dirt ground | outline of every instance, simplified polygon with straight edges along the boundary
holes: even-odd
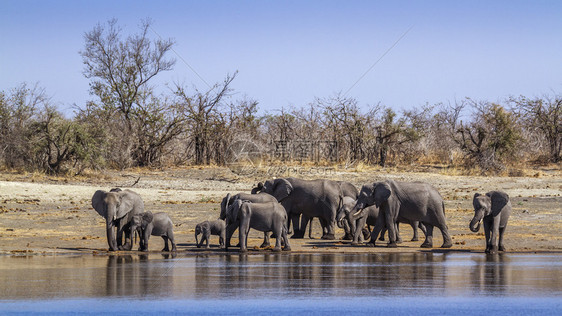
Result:
[[[108,190],[113,187],[130,188],[141,195],[145,203],[145,209],[154,212],[168,212],[175,225],[174,230],[179,251],[189,253],[208,251],[218,252],[218,237],[212,236],[212,250],[199,249],[195,247],[194,227],[199,222],[218,218],[221,198],[228,193],[249,192],[255,183],[274,177],[291,176],[308,179],[321,178],[349,181],[359,187],[365,183],[387,179],[406,181],[423,181],[434,185],[444,198],[449,229],[454,245],[450,251],[471,251],[482,252],[485,247],[484,232],[472,233],[467,227],[473,215],[472,198],[475,192],[484,193],[491,190],[504,190],[510,195],[513,209],[506,233],[505,244],[508,252],[562,252],[562,170],[543,168],[526,177],[493,177],[448,175],[438,169],[431,169],[425,172],[401,172],[378,169],[367,170],[314,167],[232,168],[202,167],[178,169],[107,171],[86,177],[68,178],[56,178],[36,174],[0,173],[0,255],[81,253],[88,254],[103,254],[107,252],[107,244],[105,234],[105,221],[91,208],[91,197],[97,189]],[[348,241],[320,241],[321,227],[316,219],[313,223],[313,239],[290,239],[293,252],[397,252],[428,251],[419,247],[423,241],[409,242],[412,235],[410,227],[402,225],[401,234],[404,242],[394,249],[386,248],[382,241],[379,247],[351,246]],[[248,243],[251,251],[270,251],[256,247],[261,243],[262,233],[253,231]],[[151,237],[149,245],[150,251],[157,251],[162,248],[162,240],[158,237]],[[438,251],[442,241],[440,232],[437,228],[434,232],[434,251]],[[343,235],[343,230],[336,230],[338,238]]]

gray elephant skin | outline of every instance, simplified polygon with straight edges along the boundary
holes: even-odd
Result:
[[[303,238],[309,219],[318,217],[322,226],[323,232],[322,239],[327,239],[331,240],[335,239],[334,232],[336,224],[336,214],[342,192],[342,186],[336,181],[320,179],[314,180],[305,180],[294,178],[278,178],[280,179],[266,180],[260,191],[273,195],[283,206],[292,222],[295,231],[292,238]],[[299,224],[299,218],[302,213],[303,219]]]
[[[375,204],[380,210],[380,215],[377,220],[371,236],[371,242],[374,246],[376,235],[386,226],[389,233],[389,240],[388,247],[397,247],[396,241],[395,224],[399,217],[412,221],[418,221],[424,224],[426,231],[425,242],[420,246],[424,248],[429,248],[433,247],[433,228],[438,226],[443,236],[443,241],[442,248],[450,248],[452,245],[452,240],[448,232],[444,209],[444,203],[442,198],[438,191],[429,184],[421,182],[401,182],[389,180],[364,185],[361,190],[355,206],[352,211],[356,215],[364,208]]]
[[[140,195],[130,190],[113,189],[111,193],[101,190],[96,191],[92,198],[92,206],[98,214],[105,218],[106,222],[106,231],[107,239],[110,251],[123,250],[130,250],[132,246],[130,231],[127,227],[134,215],[144,212],[144,204]],[[122,244],[122,237],[124,233],[126,236],[125,245]],[[117,228],[117,239],[115,233],[115,228]]]
[[[473,198],[473,205],[475,214],[470,223],[469,227],[472,232],[478,232],[480,228],[480,224],[483,222],[486,241],[485,253],[497,253],[497,251],[505,251],[503,240],[504,234],[511,211],[511,202],[507,193],[500,191],[490,191],[484,195],[476,193]]]
[[[170,242],[172,247],[172,251],[176,252],[176,245],[173,230],[173,223],[168,214],[161,212],[153,214],[150,212],[145,212],[133,216],[131,223],[131,233],[137,231],[141,237],[139,251],[148,251],[148,241],[151,235],[154,236],[159,236],[163,238],[164,242],[164,247],[161,251],[170,251],[168,245],[168,239]]]
[[[209,221],[205,221],[200,223],[196,225],[195,232],[195,236],[197,248],[201,248],[204,242],[207,242],[205,248],[210,248],[210,236],[215,235],[219,236],[219,248],[225,248],[226,230],[226,224],[224,220],[220,220]],[[201,239],[199,242],[198,237],[201,233]]]
[[[250,228],[267,233],[272,231],[276,238],[276,243],[273,251],[282,251],[282,242],[284,246],[283,250],[288,251],[291,249],[287,235],[287,229],[286,225],[287,219],[287,214],[281,205],[276,202],[256,203],[245,201],[238,199],[233,202],[228,208],[226,214],[226,219],[227,225],[236,223],[239,229],[240,251],[247,252],[247,239]]]
[[[220,215],[219,219],[224,220],[226,219],[226,211],[230,205],[232,205],[236,200],[240,200],[247,201],[255,203],[277,202],[276,198],[269,194],[261,192],[257,192],[250,194],[242,192],[234,195],[228,194],[222,199],[221,204],[221,208]],[[226,227],[226,240],[225,244],[230,247],[231,238],[235,231],[238,227],[236,223],[232,223]],[[269,234],[264,233],[264,240],[261,246],[262,248],[270,246]]]
[[[345,196],[347,197],[343,197],[342,202],[338,210],[337,217],[338,226],[343,226],[342,222],[346,221],[349,223],[352,233],[353,240],[351,245],[358,245],[361,240],[359,239],[363,236],[362,231],[366,225],[375,226],[379,213],[379,208],[375,205],[373,205],[366,207],[359,212],[354,213],[352,211],[356,203],[355,199]],[[410,241],[418,241],[419,239],[417,228],[419,226],[422,231],[425,235],[425,227],[420,223],[416,221],[411,221],[398,216],[396,224],[396,238],[397,242],[401,242],[401,238],[399,234],[399,230],[398,223],[407,223],[413,228],[413,237]],[[384,241],[383,237],[386,231],[386,225],[381,231],[379,240]],[[372,236],[373,240],[377,238],[377,236]]]

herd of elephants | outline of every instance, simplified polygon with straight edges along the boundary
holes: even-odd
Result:
[[[389,180],[362,185],[360,192],[352,183],[325,179],[307,180],[295,178],[277,178],[260,183],[248,193],[229,194],[222,199],[219,220],[200,222],[195,228],[196,246],[209,248],[210,235],[219,235],[220,248],[229,248],[232,234],[239,229],[239,251],[247,251],[247,239],[250,228],[264,232],[264,241],[261,247],[269,247],[269,232],[276,241],[274,251],[291,250],[288,236],[292,224],[294,233],[291,238],[303,238],[308,224],[314,217],[319,219],[323,232],[322,239],[334,240],[335,225],[345,230],[344,239],[352,240],[352,245],[360,245],[370,238],[366,244],[374,245],[378,237],[383,240],[386,231],[388,236],[388,247],[396,247],[400,240],[399,223],[410,224],[414,232],[413,241],[418,240],[418,227],[426,235],[421,247],[433,248],[433,228],[439,228],[443,237],[443,248],[452,247],[452,241],[447,228],[443,199],[437,190],[429,184],[421,182],[401,182]],[[162,251],[170,251],[168,240],[171,244],[171,251],[176,251],[172,221],[166,213],[145,212],[142,198],[132,190],[115,188],[108,191],[97,190],[92,198],[92,206],[106,221],[107,239],[110,251],[131,250],[133,242],[132,235],[139,233],[139,251],[147,251],[149,236],[162,236],[165,246]],[[486,254],[504,250],[503,236],[511,210],[509,196],[503,191],[492,191],[485,194],[476,193],[473,198],[474,216],[469,225],[470,231],[477,232],[483,222],[486,241]]]

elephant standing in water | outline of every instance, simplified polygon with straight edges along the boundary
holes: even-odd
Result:
[[[259,188],[255,188],[252,192],[260,191],[274,196],[285,209],[290,220],[292,220],[294,231],[292,238],[304,238],[306,226],[310,218],[318,217],[323,229],[323,234],[322,239],[327,239],[331,240],[335,239],[334,231],[336,224],[335,218],[342,191],[339,183],[335,181],[318,179],[319,180],[305,180],[294,178],[278,178],[280,179],[268,180]],[[303,217],[302,224],[298,222],[301,213]]]
[[[442,198],[438,191],[429,184],[420,182],[399,182],[391,180],[363,185],[356,203],[352,211],[355,215],[359,214],[363,208],[373,205],[379,207],[381,213],[377,220],[371,236],[371,244],[375,243],[374,239],[386,225],[389,237],[389,242],[388,247],[397,247],[396,242],[395,224],[399,217],[412,221],[418,221],[423,223],[426,229],[426,237],[424,243],[420,246],[424,248],[429,248],[433,247],[433,227],[436,226],[441,230],[443,237],[443,241],[442,248],[450,248],[453,244],[447,228],[444,210],[444,203]]]
[[[132,243],[129,226],[133,216],[144,212],[144,204],[140,196],[136,193],[130,190],[113,189],[111,193],[101,190],[96,191],[92,198],[92,206],[98,214],[104,217],[106,221],[106,231],[107,239],[110,251],[125,250],[130,250],[132,247]],[[125,245],[122,244],[122,237],[125,233]],[[115,228],[117,228],[117,239],[115,235]]]
[[[473,205],[475,214],[470,223],[469,227],[472,232],[478,232],[480,228],[480,225],[483,221],[486,241],[485,253],[495,253],[498,251],[505,251],[505,248],[503,244],[503,237],[511,211],[511,202],[507,193],[500,191],[491,191],[483,195],[476,193],[473,198]]]

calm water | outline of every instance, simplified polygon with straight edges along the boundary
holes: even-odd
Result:
[[[330,314],[376,312],[439,314],[512,314],[562,315],[562,255],[541,255],[511,254],[493,255],[461,253],[345,254],[284,254],[212,255],[165,257],[159,254],[114,256],[0,257],[0,313],[77,313],[82,314],[115,313],[190,313],[257,314],[284,313]]]

